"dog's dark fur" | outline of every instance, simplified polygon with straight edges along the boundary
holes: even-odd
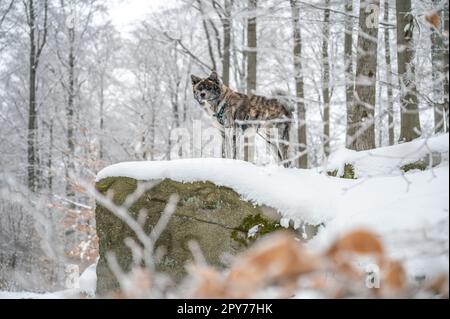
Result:
[[[206,78],[201,78],[191,74],[194,97],[204,108],[210,115],[216,127],[223,130],[223,128],[236,128],[241,127],[244,131],[249,125],[244,122],[249,121],[251,126],[258,128],[260,127],[269,129],[274,127],[278,129],[279,137],[282,142],[277,148],[277,153],[281,161],[285,161],[287,158],[289,135],[292,117],[292,112],[287,104],[278,98],[268,98],[257,95],[248,95],[236,92],[222,84],[216,72],[212,72],[210,76]],[[273,145],[270,141],[270,136],[266,136],[266,140]]]

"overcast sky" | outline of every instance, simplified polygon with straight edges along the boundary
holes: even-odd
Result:
[[[160,10],[174,6],[176,0],[116,0],[111,2],[110,13],[113,22],[117,27],[120,31],[127,31],[128,28],[136,24],[136,22],[143,19],[147,13],[154,11]]]

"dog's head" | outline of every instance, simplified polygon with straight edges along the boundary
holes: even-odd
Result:
[[[208,101],[212,101],[219,98],[222,93],[222,85],[218,76],[214,70],[209,77],[203,79],[192,74],[191,77],[193,88],[194,98],[201,104]]]

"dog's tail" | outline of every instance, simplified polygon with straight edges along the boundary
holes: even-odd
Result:
[[[295,100],[291,94],[289,92],[282,89],[276,89],[271,92],[272,99],[273,98],[275,98],[279,103],[283,105],[285,109],[290,116],[295,112]]]

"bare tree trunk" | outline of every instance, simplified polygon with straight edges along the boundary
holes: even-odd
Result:
[[[257,23],[256,18],[257,0],[248,0],[248,7],[249,15],[247,23],[247,89],[247,93],[249,96],[255,93],[256,89],[257,73]],[[254,138],[248,137],[244,137],[244,161],[251,161],[253,157],[254,151]]]
[[[415,139],[421,135],[421,130],[417,97],[416,93],[415,74],[413,55],[414,50],[412,46],[414,23],[414,19],[411,13],[411,0],[396,0],[397,32],[397,49],[398,70],[401,92],[401,120],[400,141],[406,142]]]
[[[300,168],[308,168],[307,140],[306,119],[306,111],[304,101],[303,75],[302,72],[301,55],[302,49],[301,42],[300,15],[299,4],[297,0],[290,0],[292,16],[293,30],[293,52],[296,92],[297,105],[298,127],[298,140],[300,157],[297,166]]]
[[[38,127],[37,92],[37,74],[41,53],[46,44],[48,27],[47,25],[48,19],[48,4],[47,0],[43,3],[43,19],[42,34],[40,34],[41,30],[38,29],[37,14],[34,0],[28,0],[24,5],[26,14],[29,33],[30,46],[29,61],[29,101],[28,123],[27,146],[27,172],[28,188],[32,191],[36,191],[39,187],[38,182],[39,178],[38,157],[38,152],[37,131]]]
[[[214,55],[213,46],[207,24],[207,20],[204,14],[202,1],[201,0],[197,0],[202,21],[202,25],[204,30],[207,41],[209,55],[212,63],[213,70],[217,70],[217,66],[215,57]]]
[[[432,55],[432,66],[433,88],[433,98],[434,106],[433,104],[434,112],[434,133],[440,133],[444,131],[444,106],[441,97],[443,97],[443,84],[440,79],[442,66],[440,66],[440,55],[439,35],[434,32],[431,34],[431,38],[432,48],[431,47]]]
[[[351,16],[353,11],[353,0],[346,0],[345,7],[346,16],[345,19],[344,52],[345,70],[346,94],[347,117],[346,130],[346,145],[348,148],[352,148],[352,138],[355,133],[355,127],[353,126],[353,122],[352,116],[354,112],[353,109],[354,83],[353,58],[353,20]]]
[[[445,64],[444,71],[444,100],[445,124],[444,131],[447,132],[449,131],[449,45],[447,45],[442,53],[442,60]],[[444,33],[449,34],[449,9],[448,7],[449,3],[447,0],[445,8],[443,11],[444,19]]]
[[[154,157],[155,153],[156,127],[156,122],[155,105],[152,105],[151,108],[151,114],[150,133],[150,148],[149,146],[150,152],[150,160],[152,161],[156,158]]]
[[[36,98],[36,89],[37,73],[35,33],[35,17],[33,0],[29,2],[30,9],[29,13],[30,25],[29,23],[30,31],[30,59],[29,70],[30,74],[29,85],[29,104],[28,127],[28,186],[31,191],[36,191],[36,157],[37,149],[36,143],[37,121]]]
[[[257,0],[248,0],[248,8],[250,17],[248,18],[247,35],[247,91],[248,95],[254,94],[256,90],[257,68],[257,27],[256,16]]]
[[[224,85],[229,86],[230,78],[230,70],[231,48],[231,27],[232,29],[231,13],[232,7],[234,3],[234,0],[224,0],[224,13],[222,18],[223,34],[223,45],[222,76],[222,80]],[[226,134],[222,134],[222,157],[225,158],[227,157],[226,144],[227,146],[227,138]],[[233,148],[236,148],[236,145],[233,145]]]
[[[174,119],[174,123],[176,128],[179,128],[181,124],[180,117],[179,97],[178,94],[181,83],[179,79],[179,77],[175,77],[174,80],[174,86],[172,89],[171,97],[172,111]],[[176,41],[174,44],[174,59],[177,63],[178,61],[178,52],[177,48],[178,44]]]
[[[53,157],[52,157],[54,145],[54,132],[53,134],[54,126],[54,120],[53,115],[50,120],[49,127],[49,139],[50,137],[47,165],[47,171],[48,169],[47,178],[48,188],[50,193],[52,193],[53,187],[53,167],[52,169],[53,163]]]
[[[68,97],[66,109],[67,133],[67,146],[68,152],[67,156],[66,177],[66,194],[69,198],[74,196],[74,192],[71,186],[70,175],[74,173],[75,169],[75,143],[74,139],[75,125],[74,120],[75,112],[74,108],[75,96],[75,69],[76,65],[75,50],[75,25],[68,25],[68,32],[69,48],[68,59],[68,76],[67,91]]]
[[[447,78],[446,74],[448,74],[448,56],[445,55],[446,47],[441,35],[443,30],[440,25],[440,29],[432,29],[431,37],[432,49],[432,65],[433,87],[434,113],[434,129],[435,133],[441,133],[445,131],[445,94],[444,89]],[[445,10],[441,10],[440,13],[445,22]],[[433,5],[437,6],[440,1],[433,0]]]
[[[323,106],[323,144],[324,154],[327,158],[330,153],[330,108],[329,110],[330,102],[330,95],[329,91],[330,81],[330,77],[328,49],[328,43],[330,35],[330,0],[325,0],[324,23],[322,50],[322,65],[323,69],[322,80]]]
[[[388,117],[388,135],[389,145],[394,145],[394,130],[395,126],[394,119],[393,98],[392,81],[392,73],[391,58],[390,45],[389,28],[385,26],[384,32],[385,52],[386,74],[387,101]],[[384,5],[384,18],[385,22],[389,22],[389,0],[385,0]]]
[[[100,76],[100,98],[99,96],[100,104],[100,121],[99,125],[100,127],[99,148],[99,159],[102,160],[104,159],[104,145],[103,141],[104,135],[104,76],[103,72]]]
[[[231,37],[231,30],[232,26],[231,15],[231,11],[233,4],[233,0],[224,0],[224,6],[225,14],[222,22],[223,28],[223,35],[224,39],[223,44],[223,51],[222,74],[222,80],[225,86],[229,86],[230,74],[230,59]]]
[[[377,8],[379,8],[379,0],[361,0],[360,14],[359,19],[358,50],[355,85],[353,112],[352,121],[356,131],[353,137],[354,141],[351,146],[356,150],[366,150],[375,148],[374,115],[374,111],[376,99],[377,52],[378,24]]]
[[[377,139],[376,143],[377,147],[381,147],[384,145],[382,144],[383,138],[383,118],[382,114],[383,110],[382,95],[382,86],[379,80],[376,84],[377,93],[378,107],[377,113],[378,113],[376,120],[378,128],[377,133]],[[378,67],[377,78],[380,78],[380,70]]]

